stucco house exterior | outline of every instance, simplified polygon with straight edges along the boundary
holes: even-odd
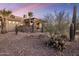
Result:
[[[30,18],[25,18],[17,16],[11,15],[10,16],[6,18],[6,29],[9,33],[9,31],[14,31],[15,29],[16,24],[17,26],[21,26],[21,25],[29,28],[32,29],[34,28],[34,31],[40,31],[42,26],[42,25],[39,18],[37,18],[33,17],[29,19]],[[0,31],[1,29],[1,20],[0,22]],[[35,26],[32,28],[30,27]],[[23,28],[22,27],[22,29],[23,29]]]
[[[12,31],[14,31],[16,26],[16,25],[21,27],[23,28],[18,28],[28,32],[27,29],[30,30],[34,29],[35,33],[37,31],[41,31],[42,25],[41,20],[38,18],[33,17],[31,18],[25,18],[17,16],[11,15],[7,17],[5,21],[6,26],[5,27],[7,32]],[[0,22],[0,32],[1,30],[1,20]],[[3,18],[4,17],[0,17],[2,20]]]
[[[6,24],[6,30],[9,31],[14,31],[16,25],[18,25],[18,26],[23,24],[22,21],[23,23],[22,19],[24,18],[18,16],[14,16],[12,15],[8,17],[7,17],[5,22]],[[0,31],[1,29],[1,20],[0,22]]]
[[[31,17],[33,18],[28,19],[30,18],[25,18],[24,21],[26,26],[28,27],[32,27],[33,30],[34,28],[34,31],[41,31],[42,25],[41,20],[39,18]]]

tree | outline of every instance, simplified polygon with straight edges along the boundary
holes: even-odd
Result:
[[[32,12],[28,12],[29,19],[29,23],[31,32],[34,32],[34,19],[32,19],[33,15],[33,13]]]
[[[53,14],[55,15],[49,14],[46,16],[45,15],[45,19],[46,19],[48,23],[47,30],[51,35],[50,35],[51,37],[52,33],[61,33],[62,34],[67,33],[69,26],[69,16],[66,12],[65,14],[65,11],[61,11],[57,12],[57,11]]]
[[[34,15],[33,14],[32,12],[28,12],[29,19],[30,18]]]
[[[47,46],[55,48],[59,50],[59,51],[63,51],[63,50],[65,47],[65,41],[63,41],[67,39],[67,37],[68,33],[67,35],[64,33],[67,33],[67,31],[69,24],[69,18],[67,14],[63,11],[58,11],[60,12],[55,11],[57,12],[53,15],[54,14],[47,14],[49,15],[45,16],[45,20],[46,19],[48,24],[47,25],[47,32],[49,33],[49,37],[50,36],[48,41],[47,42]]]
[[[45,24],[46,33],[47,32],[49,32],[50,37],[52,37],[52,32],[53,34],[55,27],[54,29],[53,20],[54,20],[52,14],[49,14],[45,15],[44,21],[45,19],[47,23],[48,24]]]
[[[5,33],[6,31],[6,22],[7,18],[12,12],[10,10],[6,10],[5,8],[2,10],[0,10],[0,16],[1,14],[3,18],[2,19],[1,24],[2,22],[1,29],[1,33]]]
[[[55,22],[56,24],[55,25],[58,32],[63,33],[68,30],[69,20],[69,15],[64,11],[58,11],[60,12],[55,12]]]

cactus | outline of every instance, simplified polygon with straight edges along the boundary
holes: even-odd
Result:
[[[74,25],[75,24],[71,23],[70,28],[70,41],[74,40],[75,36],[74,35]]]
[[[73,9],[73,15],[72,22],[74,26],[74,30],[71,32],[69,33],[72,34],[74,33],[74,35],[70,36],[73,37],[73,41],[75,39],[75,35],[76,29],[76,19],[77,13],[77,9],[76,4]],[[72,38],[70,38],[70,39],[71,39]]]
[[[63,51],[65,48],[65,41],[67,37],[64,37],[64,35],[54,34],[53,37],[51,37],[47,44],[48,47],[52,47],[56,49],[54,50],[57,50],[61,52],[63,52]]]

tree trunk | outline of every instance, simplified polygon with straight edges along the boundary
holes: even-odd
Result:
[[[5,18],[1,20],[1,33],[3,34],[7,32],[6,29],[6,19]]]

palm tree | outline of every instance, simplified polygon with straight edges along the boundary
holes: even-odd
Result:
[[[28,12],[28,14],[29,18],[33,17],[33,13],[32,12]]]
[[[29,26],[31,22],[32,23],[31,27],[30,31],[31,29],[31,32],[34,32],[34,23],[32,19],[33,15],[33,13],[32,12],[28,12],[29,20]]]
[[[1,26],[1,33],[6,33],[7,32],[6,29],[6,22],[7,18],[12,12],[10,10],[6,10],[5,8],[2,10],[0,10],[0,15],[2,15],[3,19],[2,17]]]

